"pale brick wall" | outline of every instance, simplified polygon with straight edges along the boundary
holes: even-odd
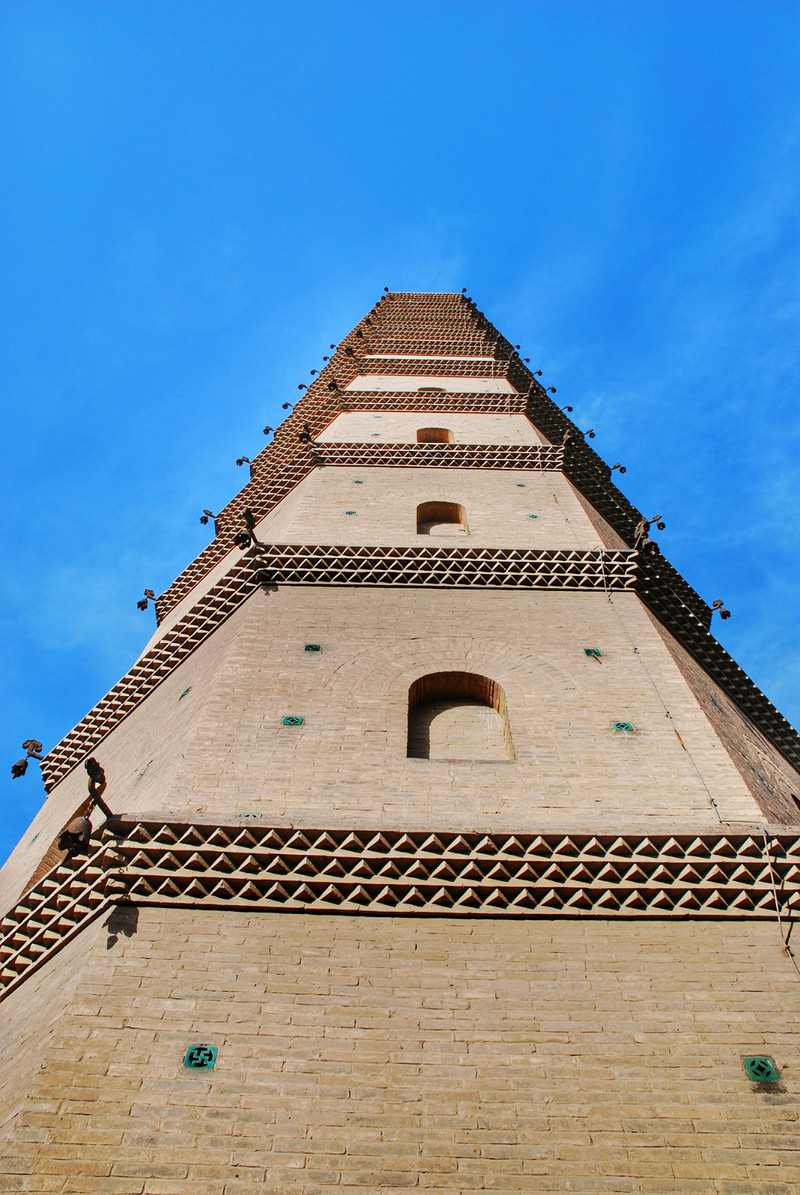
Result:
[[[773,821],[800,824],[800,808],[794,796],[800,800],[800,775],[760,732],[753,726],[734,702],[708,675],[673,636],[651,615],[651,620],[665,642],[715,730],[760,806]]]
[[[191,743],[198,732],[202,735],[203,709],[208,700],[217,700],[219,680],[216,673],[228,666],[242,614],[238,613],[222,626],[111,733],[93,752],[107,769],[108,788],[104,798],[115,814],[129,809],[160,808],[173,783],[175,771],[192,752]],[[52,791],[0,873],[0,911],[4,911],[15,903],[48,847],[87,796],[87,774],[80,764]],[[96,824],[104,818],[97,810],[91,819]]]
[[[446,427],[453,432],[454,442],[460,444],[537,444],[546,442],[525,415],[518,413],[502,414],[458,413],[459,412],[343,412],[316,438],[320,442],[343,443],[417,443],[417,429],[429,427]]]
[[[315,469],[257,526],[257,538],[266,543],[391,544],[421,544],[416,531],[416,506],[422,502],[438,500],[460,502],[466,509],[471,534],[463,546],[585,549],[627,546],[599,515],[589,513],[574,487],[563,475],[553,472],[453,469],[333,466]],[[163,620],[144,649],[148,650],[194,607],[243,555],[237,547],[225,556]],[[345,515],[345,510],[356,510],[356,515]]]
[[[54,1035],[60,1030],[62,1022],[70,1009],[76,985],[100,926],[95,924],[65,946],[56,959],[52,959],[0,1002],[0,1040],[2,1044],[3,1059],[0,1068],[0,1140],[5,1140],[12,1130],[17,1113],[25,1103],[32,1085],[36,1080]],[[34,1143],[48,1139],[29,1127],[21,1139]],[[8,1189],[0,1184],[0,1190]]]
[[[724,820],[759,821],[759,808],[636,595],[589,592],[284,586],[272,593],[257,592],[94,750],[109,775],[108,801],[116,812],[163,810],[190,818],[194,812],[224,819],[246,811],[312,825],[333,825],[538,830],[550,825],[619,830],[622,825],[715,828],[718,823],[709,800],[713,796]],[[506,696],[515,760],[495,763],[454,763],[406,758],[408,687],[428,673],[453,670],[478,673],[500,683]],[[85,772],[78,767],[57,786],[2,874],[4,908],[12,903],[52,839],[87,791]],[[637,729],[632,737],[613,733],[611,720],[630,720]],[[281,726],[283,714],[301,714],[307,721],[299,728]],[[585,645],[602,649],[602,662],[584,657]],[[305,642],[321,643],[321,653],[305,653]]]
[[[472,393],[515,394],[516,392],[506,377],[434,376],[381,374],[377,372],[373,374],[363,374],[356,377],[345,387],[345,391],[374,392],[415,392],[419,389],[434,386],[453,393]]]
[[[144,909],[136,933],[107,949],[105,934],[98,937],[70,1011],[60,1022],[0,1164],[4,1191],[36,1191],[44,1195],[329,1195],[344,1190],[360,1195],[416,1189],[467,1195],[486,1190],[791,1195],[800,1185],[800,986],[771,923],[663,921],[463,920]],[[740,1057],[750,1053],[773,1055],[782,1073],[781,1089],[764,1094],[747,1080]],[[191,1073],[181,1066],[186,1047],[195,1042],[219,1046],[215,1071]]]
[[[616,596],[612,606],[601,593],[378,589],[289,587],[251,598],[230,664],[165,807],[186,812],[201,805],[209,815],[255,810],[316,825],[341,824],[538,829],[549,823],[618,827],[621,819],[715,826],[711,795],[725,819],[755,820],[758,808],[634,594]],[[406,758],[408,689],[414,680],[428,673],[453,670],[473,672],[498,682],[506,693],[514,762],[457,764]],[[637,731],[629,737],[612,731],[613,720],[631,720]],[[282,727],[283,714],[302,714],[303,727]],[[602,663],[584,656],[584,646],[600,647]],[[304,653],[304,642],[321,643],[322,653]]]
[[[576,497],[573,487],[559,472],[383,467],[333,467],[315,469],[282,505],[260,522],[257,535],[263,542],[384,545],[421,543],[416,531],[416,509],[419,504],[431,501],[455,502],[465,507],[470,534],[463,546],[588,549],[603,546],[599,535]]]

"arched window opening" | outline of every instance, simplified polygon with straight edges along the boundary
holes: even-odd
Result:
[[[407,757],[459,761],[508,761],[514,757],[504,692],[497,683],[481,675],[462,672],[440,672],[421,677],[410,686],[409,699]]]
[[[450,537],[469,534],[464,506],[451,502],[427,502],[420,504],[417,508],[417,534],[440,537]]]
[[[449,428],[431,427],[418,429],[417,434],[417,443],[454,443],[454,438],[453,433]]]

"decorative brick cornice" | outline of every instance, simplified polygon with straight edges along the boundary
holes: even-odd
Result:
[[[65,861],[38,882],[0,922],[0,998],[9,993],[103,911],[118,903],[255,910],[427,916],[546,917],[775,918],[776,902],[783,917],[795,916],[800,905],[800,838],[796,832],[756,826],[709,833],[494,833],[274,827],[249,818],[227,823],[188,823],[160,818],[122,819],[107,823],[91,856],[79,865]]]
[[[346,391],[341,398],[341,408],[342,412],[355,411],[384,411],[433,414],[458,413],[526,413],[528,400],[526,395],[513,394],[443,393],[428,395],[402,391],[380,392]]]
[[[492,357],[453,359],[453,349],[462,349],[466,346],[451,344],[441,346],[446,349],[446,357],[436,356],[409,355],[378,357],[372,353],[363,357],[353,355],[351,359],[358,365],[360,373],[387,376],[428,376],[433,375],[451,377],[478,377],[506,379],[510,362]]]
[[[388,466],[442,468],[467,468],[512,470],[558,470],[563,465],[563,449],[550,445],[524,445],[413,443],[352,443],[344,444],[323,442],[313,445],[312,452],[314,463],[324,466]]]
[[[140,821],[125,828],[113,849],[120,868],[114,894],[120,899],[180,901],[185,892],[194,901],[340,909],[350,911],[504,915],[562,914],[739,915],[774,916],[774,892],[763,840],[755,826],[749,833],[679,834],[493,833],[283,828],[256,825],[202,826]],[[772,834],[768,847],[783,910],[788,913],[800,905],[800,838],[795,834]]]
[[[31,887],[0,922],[0,999],[6,995],[92,921],[107,904],[106,885],[108,875],[106,858],[107,846],[105,842],[93,850],[88,859],[77,864],[63,863],[55,867]]]
[[[258,555],[257,562],[262,584],[357,584],[403,586],[465,586],[564,589],[626,589],[634,585],[637,554],[629,551],[592,549],[584,550],[396,546],[328,545],[270,545]]]

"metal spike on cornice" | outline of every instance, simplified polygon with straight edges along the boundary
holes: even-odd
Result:
[[[245,525],[244,529],[236,533],[234,540],[235,545],[243,549],[253,546],[258,550],[262,551],[266,549],[266,545],[257,540],[255,533],[256,523],[256,518],[252,510],[247,506],[242,513],[243,520]]]
[[[91,842],[92,830],[91,822],[87,816],[81,816],[74,819],[61,833],[57,842],[58,850],[66,852],[67,860],[73,860],[77,855],[87,854]]]
[[[102,798],[107,786],[105,771],[95,758],[91,757],[85,760],[85,768],[88,775],[88,790],[92,805],[100,808],[107,818],[114,818],[113,812]]]
[[[207,525],[210,518],[214,523],[215,536],[219,534],[218,516],[208,509],[204,509],[200,519],[201,524]]]
[[[610,468],[611,472],[618,470],[621,474],[625,474],[627,470],[625,466],[618,462],[615,462]]]
[[[274,433],[275,429],[268,425],[263,428],[263,435],[269,435],[270,433]]]
[[[155,592],[151,589],[145,589],[143,596],[137,603],[137,608],[143,611],[147,610],[149,601],[153,601],[155,604]]]
[[[33,758],[41,762],[42,758],[42,743],[36,740],[27,740],[22,743],[23,748],[26,752],[26,756],[14,763],[11,767],[11,772],[12,778],[19,778],[26,773],[28,766],[29,760]]]
[[[712,617],[714,612],[719,612],[721,619],[726,620],[731,617],[731,612],[725,608],[722,599],[717,599],[712,602],[711,607]]]
[[[564,433],[562,443],[565,448],[569,445],[580,442],[584,443],[584,437],[588,434],[590,438],[594,438],[594,433],[591,428],[586,434],[571,424],[569,425]]]
[[[635,529],[634,548],[639,550],[653,552],[656,548],[654,541],[650,538],[649,533],[651,526],[654,521],[658,530],[664,530],[666,525],[660,516],[655,516],[649,519],[642,517]]]

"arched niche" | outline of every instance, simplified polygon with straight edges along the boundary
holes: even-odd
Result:
[[[514,756],[504,691],[499,684],[482,675],[464,672],[437,672],[421,677],[412,683],[409,691],[407,757],[437,760],[498,762],[512,760]]]
[[[448,428],[438,427],[427,427],[417,429],[417,443],[443,443],[450,444],[454,442],[454,436],[452,430]]]
[[[469,534],[465,510],[462,505],[452,502],[431,501],[420,504],[417,508],[417,534],[439,537],[449,537],[465,535]]]

